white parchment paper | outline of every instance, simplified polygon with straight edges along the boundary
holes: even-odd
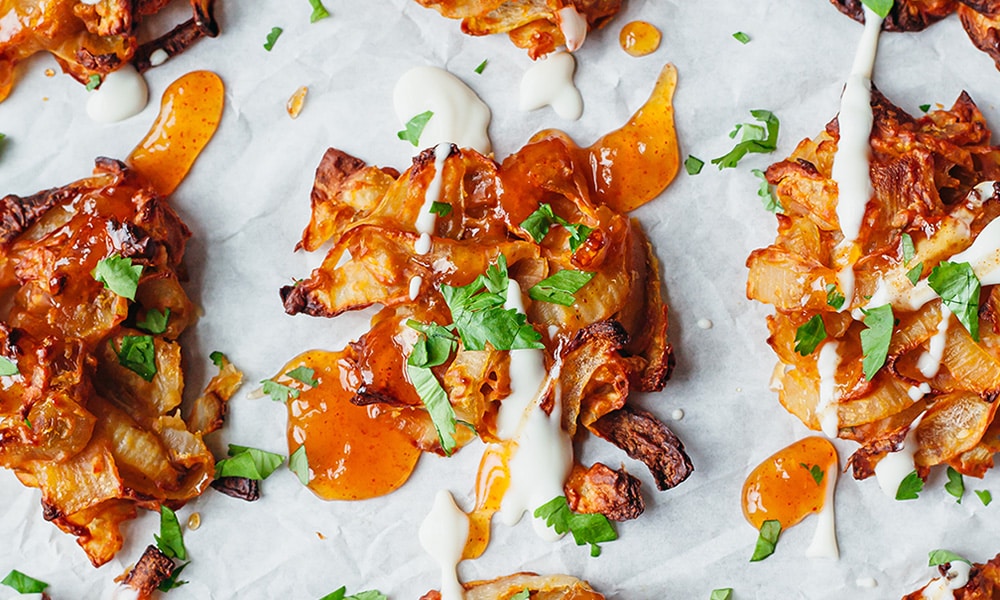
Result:
[[[629,0],[623,13],[579,50],[576,80],[586,104],[582,120],[562,122],[549,108],[526,114],[517,110],[517,85],[530,60],[502,36],[472,39],[460,34],[458,25],[408,0],[324,0],[333,17],[310,25],[307,0],[218,1],[223,33],[147,74],[153,100],[141,115],[112,126],[93,124],[84,113],[87,91],[66,76],[44,77],[55,61],[41,56],[20,67],[18,86],[0,109],[0,193],[28,194],[86,176],[96,155],[124,158],[153,122],[162,90],[181,73],[200,68],[217,71],[226,83],[226,110],[219,131],[172,200],[194,233],[187,257],[190,293],[205,314],[185,339],[189,395],[202,387],[210,371],[209,352],[221,349],[245,372],[248,383],[232,401],[229,422],[211,443],[220,452],[228,441],[286,453],[284,406],[248,394],[296,353],[312,348],[338,349],[365,330],[370,312],[324,320],[284,315],[276,290],[318,264],[322,256],[291,252],[307,220],[313,172],[327,146],[335,146],[375,164],[407,168],[414,148],[396,139],[391,97],[396,78],[415,65],[443,66],[468,83],[494,109],[491,133],[497,158],[505,157],[541,128],[562,127],[582,145],[623,124],[647,97],[663,63],[674,62],[680,73],[674,106],[682,151],[707,161],[700,176],[681,175],[660,198],[635,212],[652,238],[663,268],[678,366],[664,392],[638,399],[683,438],[697,472],[672,492],[657,493],[645,468],[606,443],[593,439],[579,449],[585,461],[622,462],[643,480],[648,509],[640,519],[618,526],[620,536],[596,559],[567,539],[553,545],[537,540],[526,521],[513,528],[495,527],[493,544],[481,559],[461,564],[463,580],[490,578],[516,571],[565,572],[584,577],[613,599],[707,598],[713,588],[733,587],[737,599],[898,598],[934,575],[926,565],[928,550],[944,547],[981,562],[996,554],[1000,504],[983,507],[970,489],[1000,490],[1000,479],[966,480],[967,496],[960,506],[943,491],[944,473],[935,471],[918,501],[896,502],[884,496],[873,481],[840,480],[836,501],[841,560],[805,559],[814,517],[783,534],[775,555],[761,563],[748,563],[757,534],[742,518],[738,497],[745,474],[764,458],[807,432],[766,387],[774,359],[765,342],[767,308],[745,300],[746,255],[774,238],[774,218],[760,207],[751,170],[786,156],[801,138],[817,134],[834,115],[861,28],[823,0]],[[323,502],[283,469],[264,482],[262,500],[248,504],[211,491],[180,511],[181,520],[198,511],[203,525],[184,536],[192,561],[170,598],[317,598],[345,584],[350,592],[376,587],[396,600],[413,599],[438,585],[438,568],[420,549],[415,532],[439,488],[449,489],[469,508],[479,450],[473,445],[450,459],[423,457],[411,481],[389,497],[358,503]],[[159,525],[157,515],[147,513],[125,527],[126,546],[110,564],[95,570],[71,538],[42,520],[38,491],[21,487],[7,471],[0,472],[0,575],[15,567],[49,583],[53,598],[108,598],[113,579],[138,558]],[[1000,72],[968,40],[955,16],[919,34],[883,34],[874,81],[890,99],[912,113],[923,103],[950,105],[962,89],[968,90],[994,127],[1000,126]],[[757,107],[772,110],[782,120],[778,152],[746,157],[738,168],[720,172],[707,162],[732,148],[727,133]],[[664,33],[660,50],[645,58],[628,57],[617,44],[621,26],[634,19],[648,20]],[[310,89],[302,115],[293,122],[283,110],[287,98],[303,84]],[[261,47],[273,26],[285,29],[270,53]],[[875,578],[878,588],[859,587],[858,578]],[[744,46],[731,36],[745,31],[752,40]],[[843,462],[854,446],[838,442]],[[669,421],[677,407],[686,413],[682,421]],[[710,319],[715,327],[702,330],[698,319]],[[473,71],[485,58],[490,61],[481,75]]]

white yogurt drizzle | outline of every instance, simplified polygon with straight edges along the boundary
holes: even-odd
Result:
[[[823,507],[817,515],[817,523],[812,541],[805,553],[806,557],[839,559],[839,549],[836,535],[835,514],[835,499],[834,495],[838,472],[838,466],[835,461],[825,472],[823,480],[825,487],[825,495]]]
[[[951,319],[952,313],[947,307],[941,304],[941,318],[937,327],[936,333],[930,338],[928,350],[922,353],[917,362],[917,367],[923,376],[930,379],[936,376],[940,368],[946,343],[948,330]]]
[[[443,173],[445,162],[451,153],[452,143],[443,142],[436,145],[434,149],[434,174],[425,192],[424,202],[420,208],[415,223],[415,228],[420,235],[414,246],[414,252],[418,255],[425,255],[431,250],[431,235],[435,232],[437,214],[431,211],[434,202],[440,201],[443,190]],[[409,299],[414,300],[418,297],[423,280],[421,276],[415,275],[409,281]]]
[[[971,565],[961,561],[955,561],[950,563],[946,575],[932,579],[922,592],[921,597],[927,600],[954,600],[954,595],[953,590],[959,589],[965,587],[969,580],[969,576],[971,569]]]
[[[575,59],[567,52],[556,52],[535,62],[523,75],[520,87],[519,106],[521,110],[528,111],[534,110],[550,105],[559,117],[570,120],[576,120],[581,117],[583,110],[583,100],[580,92],[576,87],[573,80],[576,64]]]
[[[836,385],[835,376],[840,363],[840,356],[838,350],[839,343],[829,339],[822,345],[817,360],[817,368],[819,375],[819,398],[816,409],[816,415],[822,431],[827,437],[836,438],[839,430],[838,404],[836,400]]]
[[[157,48],[150,54],[149,59],[150,64],[153,68],[161,65],[167,61],[171,57],[166,51],[161,48]]]
[[[573,52],[579,49],[585,41],[588,30],[588,24],[586,18],[578,12],[574,6],[570,5],[559,10],[556,14],[560,29],[565,40],[566,48],[569,52]]]
[[[422,522],[418,533],[420,542],[425,551],[438,563],[441,569],[441,600],[462,600],[465,596],[464,589],[458,578],[457,567],[461,559],[468,537],[470,525],[467,515],[456,505],[450,491],[440,490],[436,495],[432,509]]]
[[[895,498],[900,484],[915,468],[914,458],[917,448],[917,443],[915,438],[917,428],[925,413],[921,413],[910,425],[901,447],[898,451],[888,453],[885,457],[880,460],[874,469],[877,480],[882,491],[891,498]]]
[[[143,77],[131,63],[126,63],[118,69],[103,76],[101,85],[89,93],[86,109],[88,116],[94,121],[104,123],[111,123],[121,121],[137,114],[146,106],[148,99],[148,88]]]
[[[397,117],[404,126],[414,116],[430,110],[433,114],[421,133],[420,144],[425,147],[451,141],[461,147],[472,148],[483,154],[491,153],[491,143],[487,132],[491,117],[490,109],[466,84],[444,69],[431,66],[420,66],[407,71],[398,81],[394,90],[394,106]]]

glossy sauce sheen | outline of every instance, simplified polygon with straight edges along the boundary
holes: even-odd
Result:
[[[184,75],[169,86],[163,96],[159,115],[144,139],[132,152],[127,161],[130,166],[141,173],[161,195],[170,195],[185,177],[197,157],[214,134],[220,121],[224,102],[224,88],[221,79],[214,73],[207,71],[196,71]]]
[[[318,384],[311,388],[287,378],[276,377],[275,381],[301,390],[298,398],[290,398],[288,402],[288,441],[290,454],[305,443],[310,471],[309,488],[320,497],[329,500],[359,500],[383,495],[396,489],[407,480],[415,466],[420,453],[406,434],[399,430],[396,420],[377,406],[359,407],[350,402],[359,381],[358,371],[346,358],[346,353],[314,350],[304,353],[287,364],[281,374],[303,365],[313,369]]]
[[[752,471],[745,481],[742,494],[744,517],[758,530],[766,520],[778,520],[784,530],[811,514],[819,512],[824,507],[827,485],[831,482],[827,473],[836,470],[837,460],[836,450],[829,441],[822,437],[812,436],[796,442],[781,450],[768,458]],[[816,465],[825,473],[822,480],[818,485],[807,467]]]
[[[644,21],[634,21],[625,25],[622,29],[619,38],[620,45],[625,52],[632,56],[638,57],[648,55],[658,49],[661,41],[661,33],[656,27],[649,23]]]

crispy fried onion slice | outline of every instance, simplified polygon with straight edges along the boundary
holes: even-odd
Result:
[[[595,590],[586,582],[568,575],[554,575],[544,576],[525,572],[510,575],[487,581],[478,581],[462,584],[466,591],[465,596],[466,600],[508,600],[527,591],[531,600],[603,600],[604,596]],[[441,593],[435,590],[422,596],[420,600],[441,600]]]
[[[626,403],[631,391],[661,391],[673,366],[672,348],[667,340],[667,309],[662,297],[659,265],[638,223],[602,204],[575,163],[568,138],[557,136],[538,139],[499,165],[473,150],[453,148],[437,174],[433,149],[422,152],[405,173],[376,168],[338,150],[328,150],[317,170],[312,197],[312,218],[298,247],[310,250],[330,244],[325,260],[308,278],[280,290],[286,312],[328,317],[380,304],[369,332],[350,345],[359,380],[352,402],[359,405],[380,404],[394,411],[405,430],[422,450],[443,453],[435,428],[412,384],[398,375],[406,372],[406,358],[421,336],[408,321],[449,326],[454,321],[440,290],[442,285],[463,286],[473,281],[504,256],[510,275],[521,287],[528,322],[543,335],[548,369],[557,364],[563,428],[572,435],[587,429],[615,443],[649,466],[660,489],[678,484],[691,470],[680,442],[650,414],[641,412],[645,432],[623,431],[616,420],[604,432],[594,425],[611,414],[632,415]],[[496,420],[500,404],[511,392],[510,353],[492,348],[470,349],[460,343],[443,364],[433,367],[460,424],[456,436],[459,446],[477,435],[488,442],[497,441]],[[642,498],[627,484],[608,487],[604,473],[572,487],[582,494],[581,505],[616,516],[640,514]],[[594,274],[578,292],[569,306],[529,298],[528,291],[538,282],[566,268]],[[569,228],[554,224],[539,243],[520,225],[544,203],[565,222],[592,229],[583,242],[571,250]],[[418,253],[415,224],[432,181],[441,183],[440,203],[449,207],[437,220],[427,251]]]
[[[552,52],[559,46],[566,46],[567,42],[562,25],[564,10],[574,10],[586,21],[588,30],[603,27],[621,8],[622,0],[415,0],[422,6],[435,9],[445,17],[462,20],[461,27],[464,33],[477,36],[506,32],[515,45],[528,51],[530,58],[535,59]]]
[[[949,590],[955,600],[991,600],[1000,595],[1000,554],[986,563],[973,563],[969,572],[968,581],[965,585],[957,589]],[[905,596],[901,600],[921,600],[928,597],[924,592],[930,588],[933,582]],[[938,566],[941,578],[947,578],[949,569],[947,564]]]
[[[169,57],[178,54],[202,37],[215,37],[220,32],[213,13],[214,0],[190,0],[194,16],[159,38],[140,44],[137,37],[140,23],[165,7],[170,0],[102,0],[95,2],[84,2],[80,0],[27,0],[16,2],[4,2],[0,17],[4,30],[0,40],[0,103],[6,98],[14,83],[16,65],[36,53],[46,51],[52,54],[64,71],[82,83],[87,83],[92,76],[102,77],[133,60],[140,72],[152,67],[150,56],[159,49]]]
[[[201,438],[221,425],[225,403],[242,376],[227,363],[183,419],[180,415],[183,385],[179,336],[196,319],[196,311],[178,281],[180,264],[189,232],[172,208],[122,163],[100,158],[92,177],[26,198],[8,196],[0,200],[0,280],[10,300],[0,323],[0,354],[19,371],[4,378],[0,390],[0,465],[13,470],[24,484],[40,488],[45,518],[76,537],[95,566],[108,562],[122,545],[120,523],[136,515],[136,506],[157,510],[161,503],[176,507],[201,493],[214,477],[214,460]],[[99,261],[115,254],[143,267],[134,302],[113,292],[91,275]],[[156,372],[147,378],[122,364],[118,354],[125,343],[140,338],[149,340]],[[169,316],[163,332],[151,333],[137,329],[154,310]]]
[[[934,111],[916,120],[874,92],[872,102],[875,120],[871,138],[873,199],[867,205],[855,268],[856,290],[840,312],[829,303],[840,290],[833,254],[841,239],[836,215],[837,185],[829,176],[839,136],[836,119],[816,139],[802,141],[788,159],[770,166],[765,174],[782,206],[775,243],[750,254],[747,297],[773,305],[777,311],[768,319],[769,343],[780,360],[771,381],[783,406],[812,429],[819,429],[820,348],[804,356],[795,350],[797,329],[818,314],[823,320],[828,343],[836,343],[840,362],[832,382],[840,436],[863,446],[852,460],[856,477],[868,477],[881,457],[900,449],[907,429],[922,414],[916,433],[915,465],[924,472],[933,465],[948,464],[965,474],[980,476],[993,464],[992,456],[1000,447],[993,422],[1000,385],[1000,342],[996,287],[986,285],[981,295],[979,342],[950,313],[942,312],[942,301],[936,296],[917,307],[906,299],[914,286],[910,277],[926,278],[935,266],[969,247],[986,225],[1000,214],[997,185],[973,186],[1000,177],[1000,148],[989,145],[990,131],[975,104],[964,92],[950,110]],[[874,295],[887,289],[899,292],[891,298],[895,319],[885,364],[870,380],[863,373],[862,316],[849,310],[867,306]],[[932,344],[940,354],[939,368],[933,373],[927,366]],[[951,318],[945,330],[941,318]],[[913,241],[913,252],[903,247]]]

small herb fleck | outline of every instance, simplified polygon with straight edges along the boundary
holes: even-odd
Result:
[[[488,61],[488,59],[484,59],[474,70],[477,74],[482,74],[487,65]]]
[[[732,34],[732,37],[744,45],[748,44],[751,40],[750,36],[744,32],[739,31]]]
[[[273,49],[274,45],[283,32],[283,29],[279,27],[273,27],[266,37],[266,41],[263,45],[264,49],[269,52]]]
[[[690,154],[684,161],[684,165],[686,172],[690,175],[695,175],[700,173],[704,165],[704,161]]]

